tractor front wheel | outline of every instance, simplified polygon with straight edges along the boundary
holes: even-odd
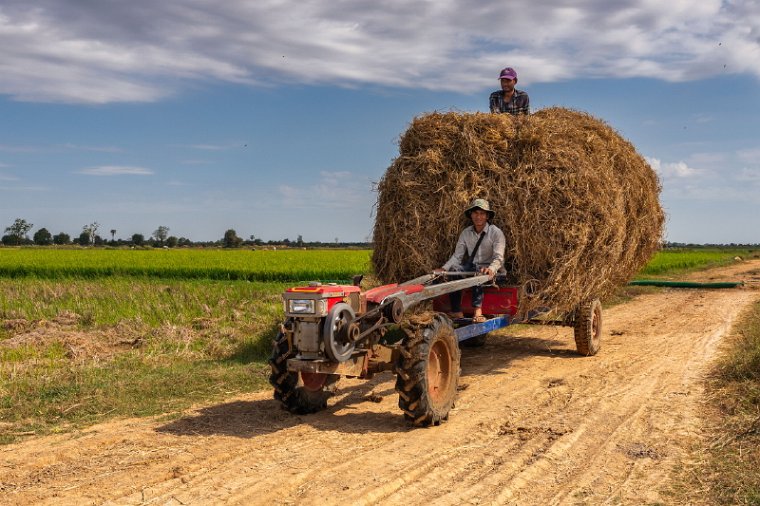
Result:
[[[280,332],[274,342],[272,355],[269,361],[271,372],[268,380],[274,389],[274,398],[282,403],[283,408],[293,413],[300,414],[314,413],[326,407],[328,399],[334,395],[340,375],[326,374],[287,371],[287,360],[295,356],[295,351],[291,349],[286,333]]]
[[[574,334],[577,350],[580,355],[587,356],[591,356],[596,355],[599,350],[601,345],[602,323],[602,305],[598,298],[593,300],[581,303],[575,311]]]
[[[417,426],[437,425],[447,418],[454,404],[460,370],[460,352],[456,336],[450,321],[445,315],[436,314],[430,322],[416,328],[413,335],[408,338],[402,347],[400,357],[396,365],[397,380],[395,387],[399,395],[399,407],[403,410],[405,418]]]

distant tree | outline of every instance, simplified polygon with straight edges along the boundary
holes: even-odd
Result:
[[[162,246],[168,237],[169,227],[164,226],[160,226],[153,232],[153,236],[158,243]]]
[[[78,238],[77,243],[82,246],[90,245],[92,240],[91,237],[92,237],[89,231],[83,230],[80,234]]]
[[[223,244],[224,248],[236,248],[240,246],[242,242],[241,238],[237,236],[235,229],[229,229],[224,233]]]
[[[192,245],[192,241],[184,237],[180,237],[178,240],[178,241],[177,245],[181,247],[184,246],[188,246]]]
[[[33,239],[34,243],[38,245],[50,245],[53,239],[51,233],[45,228],[41,228],[34,234]]]
[[[137,233],[132,235],[131,239],[133,244],[137,246],[141,246],[145,243],[145,239],[143,234],[141,234]]]
[[[33,228],[33,224],[29,223],[25,220],[18,217],[14,222],[14,223],[5,229],[5,232],[9,233],[11,244],[22,244],[27,237],[28,232]]]
[[[299,247],[303,246],[303,239],[302,235],[299,234],[297,237],[297,238],[296,242]]]
[[[62,245],[69,244],[71,241],[70,237],[68,234],[61,232],[53,237],[53,242],[58,245]]]
[[[169,236],[166,240],[166,244],[169,248],[173,248],[177,246],[179,241],[177,237],[175,236]]]
[[[86,245],[81,240],[84,234],[86,233],[89,239],[89,244],[95,245],[97,235],[97,231],[100,226],[97,222],[93,222],[93,223],[83,226],[83,231],[80,235],[80,245]]]
[[[110,232],[112,236],[112,242],[115,242],[115,235],[116,231],[115,229],[111,229]]]
[[[95,234],[93,239],[92,244],[96,246],[101,246],[105,244],[105,240],[100,236],[101,235]]]

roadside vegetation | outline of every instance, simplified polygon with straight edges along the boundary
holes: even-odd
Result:
[[[685,470],[676,486],[675,496],[679,503],[722,505],[760,505],[760,475],[757,471],[760,467],[760,302],[757,302],[734,328],[733,337],[716,366],[708,385],[709,401],[704,417],[707,423],[707,442],[693,451],[700,459]]]
[[[304,251],[198,250],[56,250],[32,248],[1,248],[0,253],[0,445],[29,436],[70,430],[120,416],[140,416],[177,412],[195,403],[262,389],[267,383],[270,344],[282,319],[281,294],[286,287],[311,280],[344,281],[368,268],[369,250]]]
[[[0,445],[32,436],[69,431],[116,417],[166,414],[170,417],[195,403],[205,403],[267,388],[268,356],[282,316],[280,295],[286,287],[311,280],[346,282],[352,275],[369,271],[370,250],[284,250],[274,251],[189,249],[167,250],[22,248],[0,248]],[[705,252],[685,249],[659,252],[644,272],[652,267],[661,277],[731,261],[736,256],[757,257],[758,251],[733,249]],[[629,296],[651,289],[644,287],[630,287]]]

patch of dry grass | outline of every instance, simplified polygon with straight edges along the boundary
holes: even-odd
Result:
[[[60,431],[105,420],[112,417],[156,414],[181,409],[197,402],[260,389],[265,385],[270,341],[281,318],[280,297],[283,285],[241,282],[163,281],[110,278],[106,280],[4,280],[0,288],[0,443],[8,443],[27,436]]]

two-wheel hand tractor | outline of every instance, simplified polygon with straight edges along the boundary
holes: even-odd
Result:
[[[406,419],[418,426],[436,425],[447,419],[455,399],[460,371],[460,342],[481,346],[487,333],[514,323],[548,323],[535,318],[516,320],[520,288],[473,273],[438,273],[423,276],[401,284],[390,284],[362,291],[359,286],[315,283],[288,289],[283,295],[285,319],[273,346],[270,381],[274,389],[274,397],[289,411],[300,414],[312,413],[326,407],[328,398],[334,394],[341,376],[365,379],[384,371],[395,372],[400,407]],[[574,327],[577,350],[581,355],[594,355],[599,349],[602,319],[601,303],[596,299],[581,305],[563,318],[552,323]],[[447,316],[449,293],[482,284],[486,285],[483,308],[487,321],[473,324],[471,317],[453,320]],[[406,313],[417,304],[431,299],[434,310],[408,316],[399,328]],[[462,300],[466,315],[472,312],[467,289]]]

